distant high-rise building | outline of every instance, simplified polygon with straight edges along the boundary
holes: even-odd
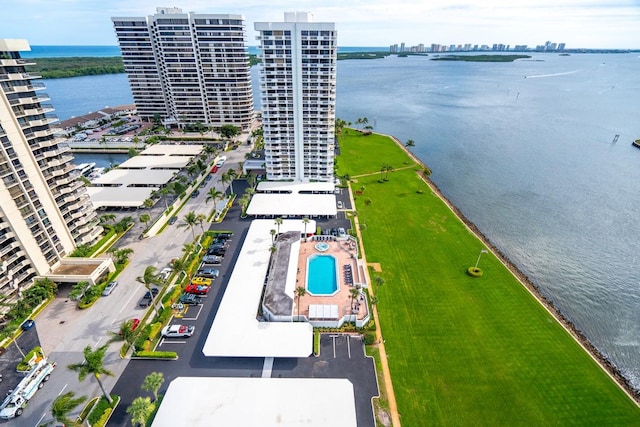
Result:
[[[80,245],[93,243],[100,235],[102,230],[89,196],[74,170],[73,158],[69,146],[54,135],[55,130],[49,125],[57,121],[52,105],[43,103],[49,100],[48,94],[39,92],[45,88],[42,83],[32,81],[40,77],[30,74],[25,67],[35,63],[20,56],[20,51],[30,51],[30,46],[26,40],[12,39],[0,39],[0,175],[3,179],[0,183],[0,294],[7,295],[30,284],[34,277],[48,274],[54,265]]]
[[[396,44],[392,44],[394,45],[390,45],[390,53],[394,54],[398,53],[398,45]]]
[[[405,44],[403,41],[400,46],[400,52],[403,53],[405,52]]]
[[[563,51],[565,49],[566,45],[565,43],[559,43],[557,49],[559,51]]]
[[[334,23],[313,23],[311,13],[285,13],[285,22],[257,22],[254,27],[259,33],[262,64],[260,85],[263,113],[263,132],[265,147],[267,178],[271,180],[328,181],[333,179],[335,133],[335,122],[337,35]]]
[[[248,129],[253,116],[253,101],[245,23],[242,15],[184,13],[178,8],[157,8],[157,14],[145,17],[113,17],[112,19],[136,106],[139,115],[149,121],[158,115],[168,124],[180,125],[199,123],[217,127],[230,123],[242,129]]]

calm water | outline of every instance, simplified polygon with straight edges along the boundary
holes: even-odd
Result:
[[[330,255],[314,255],[308,259],[308,267],[309,273],[307,279],[307,289],[311,295],[331,295],[337,291],[336,264],[336,259]]]
[[[432,179],[458,208],[490,238],[521,270],[525,272],[577,327],[640,388],[640,379],[640,235],[636,224],[640,208],[640,150],[633,148],[630,141],[640,137],[640,77],[640,59],[636,54],[562,56],[534,54],[534,60],[509,63],[481,63],[439,62],[417,57],[338,62],[337,116],[349,121],[366,116],[377,131],[396,135],[400,140],[414,139],[414,151],[433,171]],[[131,103],[130,93],[125,76],[115,75],[45,81],[60,119],[111,105]],[[617,133],[620,140],[611,143]]]

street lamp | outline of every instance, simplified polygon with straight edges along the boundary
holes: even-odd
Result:
[[[481,257],[483,253],[487,253],[488,251],[483,249],[481,250],[474,267],[474,270],[477,270],[477,267]]]

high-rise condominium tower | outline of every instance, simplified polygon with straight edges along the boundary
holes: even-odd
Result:
[[[45,88],[42,83],[31,82],[39,76],[30,75],[24,67],[32,62],[21,58],[19,52],[31,50],[26,40],[0,39],[0,281],[0,294],[8,294],[18,287],[28,285],[34,276],[47,274],[53,266],[78,245],[93,243],[102,231],[92,204],[78,176],[72,172],[74,165],[68,146],[57,139],[49,125],[58,119],[50,113],[54,110],[51,105],[41,103],[49,100],[48,95],[39,91]]]
[[[245,130],[249,127],[253,114],[253,102],[245,24],[242,15],[182,13],[179,8],[157,8],[157,14],[146,17],[116,17],[112,18],[138,114],[146,119],[161,118],[167,123],[180,125],[200,123],[218,127],[229,123]]]
[[[299,181],[328,181],[333,179],[336,82],[337,36],[334,23],[313,23],[309,13],[285,13],[285,22],[255,23],[255,28],[259,33],[262,63],[262,68],[260,85],[262,101],[267,178],[271,180],[293,179]]]

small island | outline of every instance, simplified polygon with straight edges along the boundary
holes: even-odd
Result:
[[[431,58],[431,60],[440,61],[455,61],[478,62],[512,62],[518,59],[526,59],[532,57],[528,55],[499,55],[448,55]]]

